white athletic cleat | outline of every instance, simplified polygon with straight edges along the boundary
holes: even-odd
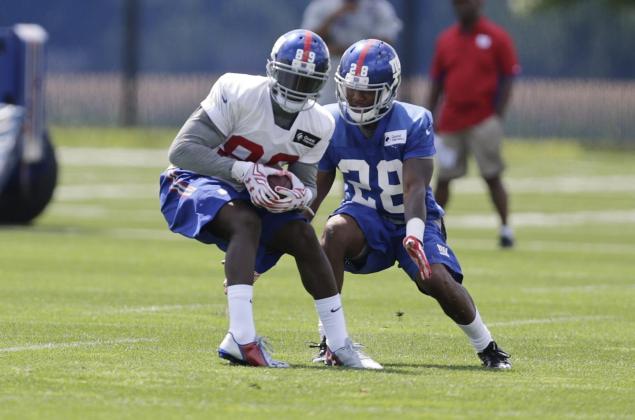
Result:
[[[362,352],[360,346],[355,346],[353,342],[348,337],[346,340],[345,346],[333,352],[327,347],[325,358],[325,364],[332,366],[340,366],[358,369],[371,369],[380,370],[384,368],[381,365]]]
[[[272,359],[270,353],[272,352],[268,344],[263,337],[256,337],[256,341],[245,344],[238,344],[231,333],[229,331],[219,346],[218,351],[219,357],[230,361],[230,364],[235,364],[247,366],[279,368],[289,368],[288,364],[284,362]]]

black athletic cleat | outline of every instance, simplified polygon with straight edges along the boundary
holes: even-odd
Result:
[[[478,353],[478,355],[482,362],[485,368],[498,369],[511,369],[511,362],[509,361],[510,355],[498,347],[495,341],[491,341],[488,345],[482,352]]]
[[[501,235],[499,238],[499,246],[504,249],[509,249],[514,247],[514,238],[511,236],[505,236]]]

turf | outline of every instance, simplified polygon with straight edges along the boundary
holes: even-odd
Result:
[[[54,128],[53,136],[60,147],[61,177],[55,200],[32,227],[0,227],[0,418],[303,418],[633,418],[635,387],[635,219],[634,154],[585,150],[570,142],[508,142],[506,152],[509,162],[509,185],[525,186],[513,192],[512,206],[517,224],[518,247],[511,251],[498,251],[490,206],[477,178],[471,177],[458,186],[447,217],[450,241],[464,268],[467,286],[500,345],[513,355],[514,368],[508,372],[484,371],[467,341],[433,301],[419,294],[397,267],[376,275],[347,277],[343,297],[350,332],[385,369],[381,372],[363,372],[321,367],[310,362],[313,352],[306,343],[317,339],[313,300],[303,291],[292,259],[286,257],[256,284],[254,305],[258,331],[273,343],[276,357],[293,364],[288,371],[232,367],[217,358],[216,349],[227,327],[220,251],[169,233],[161,216],[156,196],[157,177],[166,162],[143,165],[96,165],[94,149],[86,150],[86,162],[67,163],[68,152],[83,153],[78,147],[144,147],[140,154],[167,147],[175,130],[138,130]],[[330,197],[314,222],[318,232],[338,199]],[[580,188],[553,190],[556,183],[565,178],[582,180]],[[484,218],[484,226],[465,223],[473,214]],[[529,214],[538,215],[552,224],[529,223]],[[606,188],[585,188],[594,180],[607,181]],[[622,219],[601,218],[606,212]]]

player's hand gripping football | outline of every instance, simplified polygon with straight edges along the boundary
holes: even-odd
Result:
[[[403,245],[406,250],[411,258],[416,264],[418,267],[420,274],[424,280],[431,278],[432,274],[431,268],[424,251],[424,248],[422,243],[419,239],[412,235],[408,235],[403,240]]]
[[[268,208],[273,205],[279,196],[273,191],[268,182],[267,177],[270,175],[283,175],[284,171],[274,168],[268,167],[264,165],[257,163],[242,161],[236,161],[232,167],[232,176],[237,180],[243,183],[246,187],[253,204],[260,207]]]
[[[311,190],[304,185],[293,172],[283,171],[290,178],[292,185],[290,189],[280,186],[276,186],[274,189],[280,198],[276,200],[272,206],[267,206],[267,209],[272,212],[277,213],[300,209],[309,209],[307,205],[311,202],[312,196]]]

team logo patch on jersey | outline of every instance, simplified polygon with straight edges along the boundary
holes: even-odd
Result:
[[[407,130],[395,130],[397,131],[392,131],[384,133],[384,146],[388,147],[400,144],[405,144],[407,137]]]
[[[478,34],[475,39],[475,42],[477,46],[481,49],[489,49],[492,44],[492,39],[489,35],[485,34]]]
[[[437,246],[438,250],[441,255],[449,258],[448,249],[448,248],[439,244],[437,244]]]
[[[313,148],[320,140],[320,138],[312,134],[302,130],[298,129],[294,135],[293,142],[301,144],[308,147]]]

